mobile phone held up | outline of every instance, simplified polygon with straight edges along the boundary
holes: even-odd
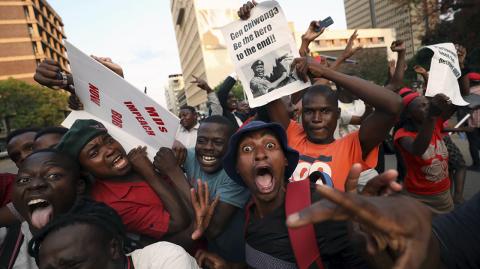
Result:
[[[320,32],[322,28],[326,28],[334,23],[333,19],[330,16],[328,17],[323,20],[318,22],[317,27],[315,29],[316,32]]]

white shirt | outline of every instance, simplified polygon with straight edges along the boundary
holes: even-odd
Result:
[[[365,108],[366,110],[365,104],[362,100],[358,99],[359,100],[355,100],[351,103],[343,103],[339,101],[338,100],[338,105],[341,110],[342,114],[344,112],[351,115],[352,116],[356,116],[361,117],[365,112]],[[361,125],[349,125],[350,121],[344,123],[341,122],[338,127],[339,129],[339,133],[340,137],[343,137],[351,133],[359,130],[360,126]]]
[[[182,125],[178,130],[176,136],[176,140],[180,141],[186,148],[193,148],[195,147],[198,130],[198,129],[200,125],[197,121],[197,124],[189,130],[185,129]]]
[[[188,254],[182,247],[168,242],[158,242],[142,249],[138,249],[128,255],[132,257],[132,259],[135,269],[163,269],[161,268],[169,269],[173,268],[177,269],[190,268],[195,269],[200,268],[193,257]]]
[[[14,264],[13,269],[36,269],[38,268],[33,257],[31,257],[28,253],[28,244],[29,242],[33,237],[30,231],[28,223],[25,220],[21,225],[21,230],[24,236],[24,239],[19,251],[19,252]]]

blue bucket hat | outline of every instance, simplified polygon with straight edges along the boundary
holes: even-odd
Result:
[[[247,134],[258,130],[267,129],[271,130],[276,136],[278,138],[288,163],[285,172],[285,179],[288,179],[294,172],[299,160],[299,153],[288,146],[287,137],[284,129],[278,123],[266,123],[262,121],[252,121],[237,130],[236,134],[233,134],[229,141],[228,151],[223,159],[223,167],[230,178],[240,185],[246,187],[246,186],[242,178],[237,172],[237,157],[238,145],[241,139]]]

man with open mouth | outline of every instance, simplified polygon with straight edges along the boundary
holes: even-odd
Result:
[[[255,268],[297,268],[299,261],[292,243],[292,239],[285,223],[287,203],[287,185],[297,183],[287,183],[289,178],[296,168],[299,157],[299,153],[288,146],[286,134],[283,128],[278,124],[259,121],[252,121],[241,128],[230,138],[229,149],[223,160],[224,169],[230,177],[237,183],[245,186],[250,190],[252,197],[251,201],[246,208],[247,219],[245,233],[246,261],[249,266]],[[312,234],[316,239],[313,244],[318,246],[321,259],[325,268],[368,268],[348,240],[346,223],[339,223],[327,222],[314,225]],[[310,191],[311,203],[321,199],[314,191]],[[313,261],[312,266],[318,265],[317,261]],[[313,189],[313,182],[308,188]]]
[[[233,132],[233,126],[227,118],[217,115],[209,117],[202,121],[198,130],[197,139],[195,148],[187,149],[187,155],[184,166],[188,181],[197,189],[197,180],[207,183],[210,191],[210,198],[213,199],[218,196],[219,200],[215,213],[205,234],[208,241],[208,249],[215,252],[225,259],[232,262],[241,262],[244,260],[243,227],[243,208],[249,198],[249,191],[244,186],[240,186],[231,179],[228,176],[222,168],[222,159],[227,151],[228,141]],[[155,159],[154,164],[159,171],[171,178],[178,178],[183,176],[183,172],[176,162],[173,155],[169,149],[162,148],[157,155]]]
[[[127,155],[125,150],[119,142],[109,135],[107,130],[101,123],[94,120],[76,120],[57,146],[59,150],[66,153],[80,164],[82,173],[92,176],[95,180],[92,187],[91,196],[94,200],[103,202],[116,210],[121,217],[129,232],[145,238],[145,243],[151,243],[184,230],[189,224],[191,220],[184,201],[179,197],[175,188],[155,172],[153,165],[146,155],[145,148],[138,148],[133,150]]]
[[[20,168],[13,188],[12,195],[13,204],[24,220],[21,229],[23,236],[17,239],[17,243],[20,247],[17,250],[17,256],[12,256],[9,262],[8,268],[37,268],[33,259],[28,255],[27,248],[28,242],[37,231],[42,228],[52,219],[58,215],[65,213],[71,208],[79,196],[85,192],[85,181],[80,178],[80,172],[78,164],[65,155],[53,149],[47,149],[35,152],[25,158]]]

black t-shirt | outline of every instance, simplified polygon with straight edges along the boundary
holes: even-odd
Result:
[[[448,214],[440,215],[434,218],[433,223],[433,230],[440,243],[440,252],[442,261],[448,268],[463,269],[469,269],[480,268],[480,193],[478,193],[464,204]]]
[[[282,260],[293,263],[296,262],[289,238],[288,229],[285,222],[286,220],[285,205],[283,204],[270,214],[261,219],[256,218],[253,211],[253,206],[250,210],[250,217],[246,232],[246,241],[252,248]],[[337,269],[348,268],[369,268],[353,246],[348,237],[347,224],[344,222],[333,222],[329,221],[314,225],[321,257],[326,268],[333,268]],[[312,198],[312,202],[320,200],[320,197],[312,185],[311,192]]]

